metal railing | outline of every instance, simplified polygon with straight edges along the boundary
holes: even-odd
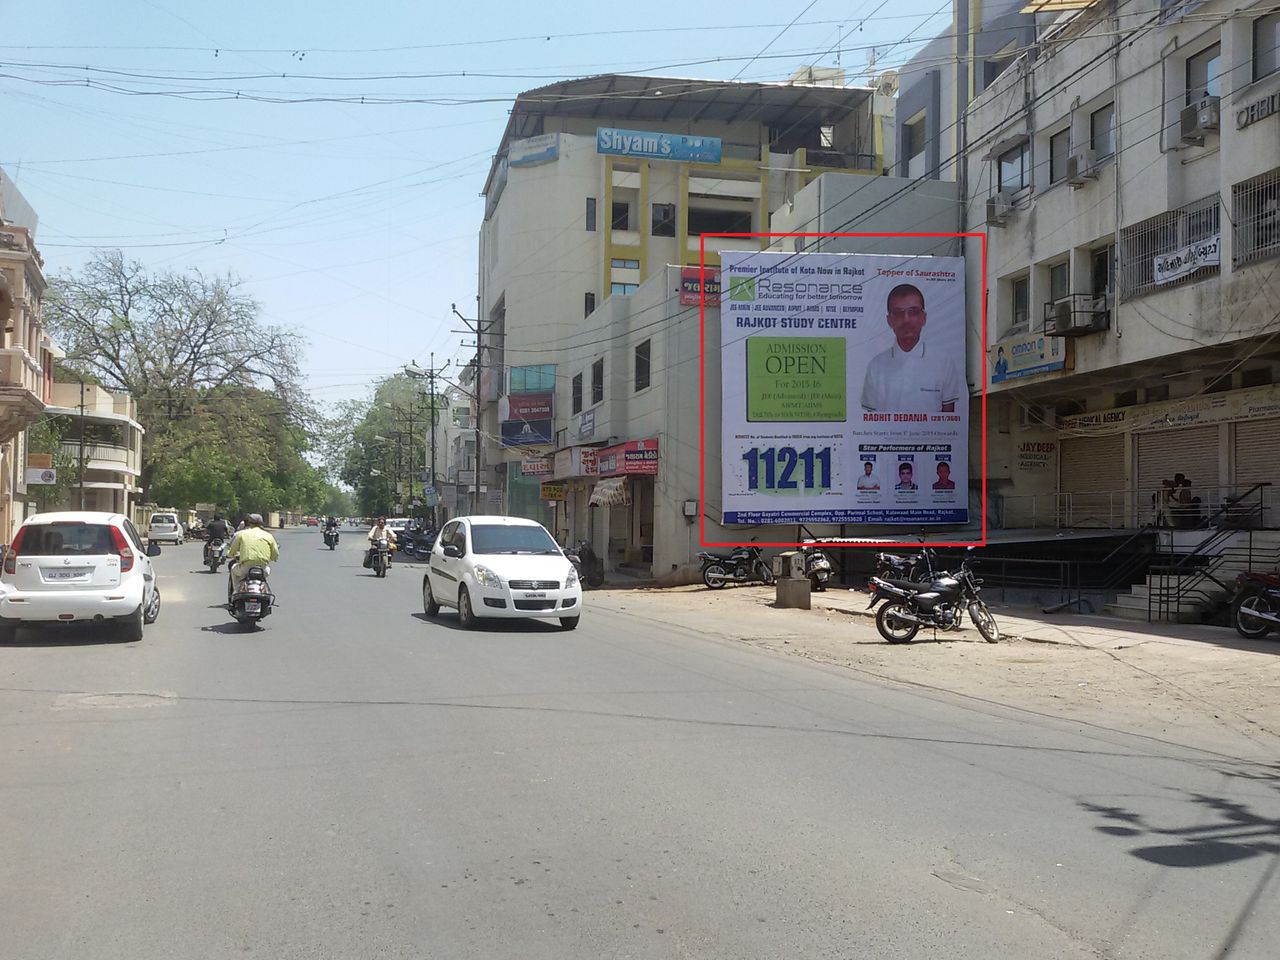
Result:
[[[1233,266],[1238,266],[1280,253],[1280,171],[1273,171],[1232,186],[1233,234],[1232,257]]]
[[[1204,529],[1218,525],[1237,525],[1246,521],[1265,529],[1275,516],[1271,483],[1249,485],[1231,484],[1191,487],[1192,504],[1162,504],[1163,487],[1077,493],[1056,493],[998,496],[989,524],[995,529],[1131,529],[1148,525],[1174,529]],[[1242,498],[1256,493],[1260,499],[1256,506],[1240,505]]]
[[[1119,256],[1120,301],[1126,301],[1162,289],[1194,281],[1219,272],[1219,264],[1206,265],[1164,283],[1156,281],[1155,260],[1162,255],[1171,254],[1187,246],[1219,234],[1221,205],[1216,193],[1173,210],[1163,212],[1149,219],[1122,229]]]

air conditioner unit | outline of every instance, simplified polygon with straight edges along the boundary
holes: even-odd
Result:
[[[1184,143],[1195,144],[1202,144],[1207,133],[1219,131],[1220,124],[1219,97],[1209,96],[1183,108],[1180,115],[1181,127],[1181,138]]]
[[[1063,331],[1069,330],[1073,325],[1073,315],[1072,302],[1070,298],[1050,304],[1049,312],[1049,322],[1047,326],[1046,333],[1050,335],[1063,335]]]
[[[987,225],[998,226],[1006,223],[1013,210],[1012,195],[1004,191],[999,191],[987,199],[987,212],[986,221]]]
[[[1096,169],[1097,159],[1096,151],[1089,149],[1068,157],[1066,178],[1071,185],[1083,185],[1086,181],[1098,178]]]
[[[1055,414],[1053,409],[1048,407],[1023,403],[1019,405],[1020,413],[1020,427],[1024,429],[1051,428],[1055,427]]]
[[[1111,295],[1107,294],[1097,297],[1082,295],[1074,295],[1061,300],[1046,304],[1045,334],[1049,336],[1068,337],[1078,337],[1110,329]]]

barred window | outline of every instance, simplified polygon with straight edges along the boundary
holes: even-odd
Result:
[[[1120,256],[1120,300],[1125,301],[1182,283],[1193,282],[1219,272],[1219,263],[1213,262],[1158,280],[1155,262],[1157,258],[1181,253],[1191,246],[1219,235],[1221,206],[1216,194],[1123,229],[1121,233]]]
[[[1280,169],[1232,186],[1233,266],[1238,266],[1280,254]]]

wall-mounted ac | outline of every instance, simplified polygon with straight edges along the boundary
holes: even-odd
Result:
[[[1096,297],[1085,295],[1074,295],[1045,304],[1045,334],[1049,336],[1076,337],[1107,330],[1110,325],[1111,299],[1109,294]]]
[[[1097,179],[1097,158],[1096,151],[1089,149],[1068,157],[1066,179],[1074,186],[1081,186],[1089,180]]]
[[[1183,108],[1180,115],[1181,137],[1182,142],[1188,144],[1203,144],[1207,133],[1216,133],[1220,126],[1220,99],[1215,96],[1208,96]]]
[[[1002,226],[1007,222],[1013,210],[1012,195],[1005,191],[998,191],[987,199],[987,208],[986,223],[990,226]]]

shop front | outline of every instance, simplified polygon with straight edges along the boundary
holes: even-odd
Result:
[[[599,450],[596,457],[598,479],[588,501],[605,519],[603,536],[597,531],[595,542],[604,539],[606,563],[609,569],[623,568],[645,576],[651,576],[653,567],[655,482],[658,471],[659,449],[657,438],[626,442]]]
[[[596,459],[596,447],[577,446],[556,451],[551,459],[550,480],[561,488],[556,491],[561,496],[555,501],[555,519],[553,533],[561,545],[572,546],[585,539],[595,543],[591,522],[592,516],[588,506],[591,488],[597,476]]]

